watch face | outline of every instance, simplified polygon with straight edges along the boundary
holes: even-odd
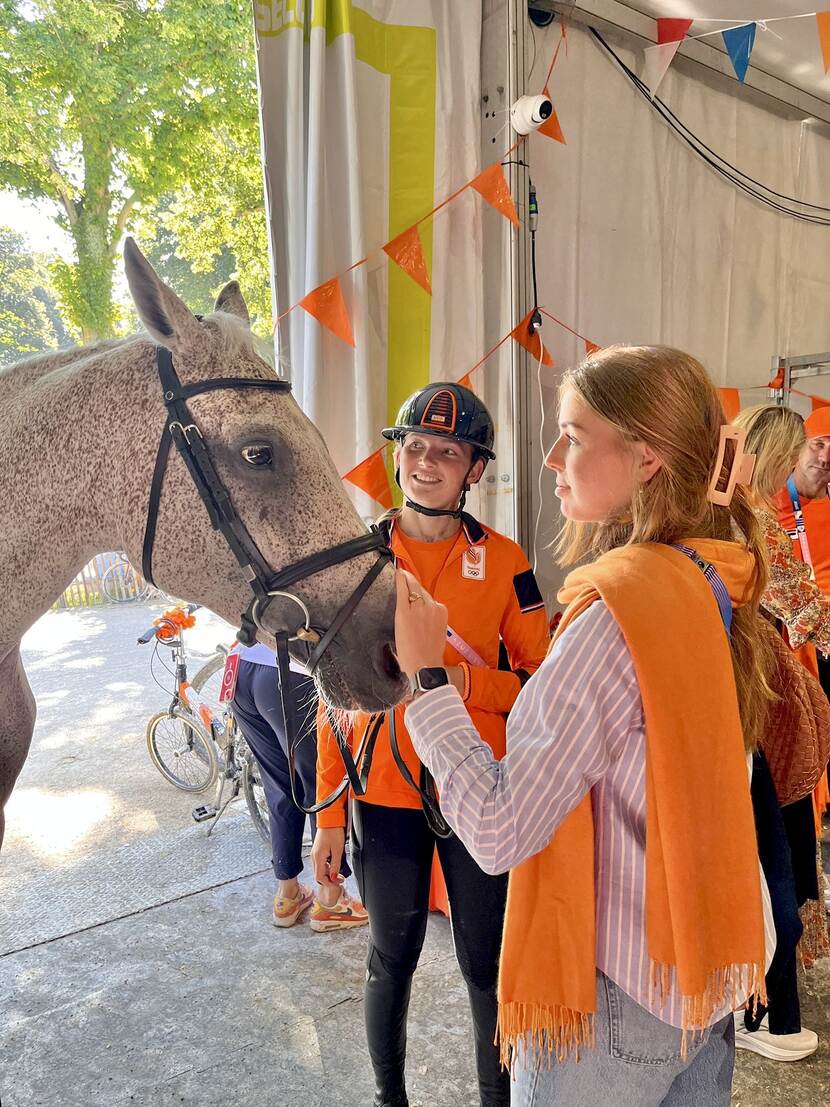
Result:
[[[446,669],[442,667],[436,667],[432,668],[423,668],[419,670],[417,676],[418,680],[418,684],[422,691],[428,691],[448,684],[449,681]]]

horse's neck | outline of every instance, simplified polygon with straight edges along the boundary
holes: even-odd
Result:
[[[138,413],[150,385],[146,372],[135,372],[131,363],[139,347],[105,350],[30,381],[7,396],[0,421],[6,428],[0,435],[0,496],[6,522],[0,530],[0,582],[5,600],[0,613],[0,648],[23,633],[55,600],[82,567],[98,551],[125,548],[118,521],[124,513],[125,498],[135,497],[135,488],[124,486],[125,458],[136,437]],[[137,393],[138,384],[144,381],[144,395]]]

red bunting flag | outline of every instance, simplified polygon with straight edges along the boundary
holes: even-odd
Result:
[[[386,446],[374,452],[347,473],[342,479],[348,481],[361,490],[387,510],[393,508],[393,501],[385,459]]]
[[[421,240],[417,224],[414,225],[384,245],[383,249],[393,261],[430,295],[432,291]]]
[[[741,409],[741,403],[739,390],[735,388],[719,388],[718,391],[727,420],[731,422],[738,414]]]
[[[657,40],[658,44],[662,44],[682,41],[692,24],[693,19],[665,18],[659,18],[656,20],[657,30]]]
[[[563,144],[567,143],[566,142],[555,108],[553,108],[551,114],[545,122],[537,129],[538,133],[542,134]],[[546,85],[544,91],[544,95],[548,97],[552,101],[549,89]]]
[[[494,163],[472,180],[469,185],[478,192],[488,203],[518,227],[519,221],[513,200],[503,168],[500,163]]]
[[[510,333],[513,339],[529,352],[534,359],[538,362],[541,353],[543,365],[551,368],[554,364],[553,359],[543,344],[539,332],[529,332],[529,322],[534,311],[531,310]]]
[[[816,13],[818,32],[822,54],[825,73],[830,72],[830,11],[822,11]]]
[[[299,306],[314,317],[340,339],[354,347],[355,342],[339,279],[334,277],[310,292],[299,301]]]
[[[586,355],[588,357],[602,348],[589,340],[585,339]]]

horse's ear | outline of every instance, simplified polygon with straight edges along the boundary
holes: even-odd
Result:
[[[246,325],[250,325],[250,315],[239,285],[237,281],[229,281],[219,293],[215,303],[215,310],[220,311],[234,315],[241,319]]]
[[[130,291],[138,313],[151,337],[158,343],[175,352],[182,352],[195,347],[203,340],[204,333],[197,319],[178,296],[160,279],[132,238],[128,236],[124,245],[124,257],[125,271]]]

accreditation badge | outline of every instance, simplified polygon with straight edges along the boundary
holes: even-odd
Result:
[[[485,581],[486,571],[486,549],[482,546],[471,546],[464,553],[462,559],[462,576],[465,579]]]

